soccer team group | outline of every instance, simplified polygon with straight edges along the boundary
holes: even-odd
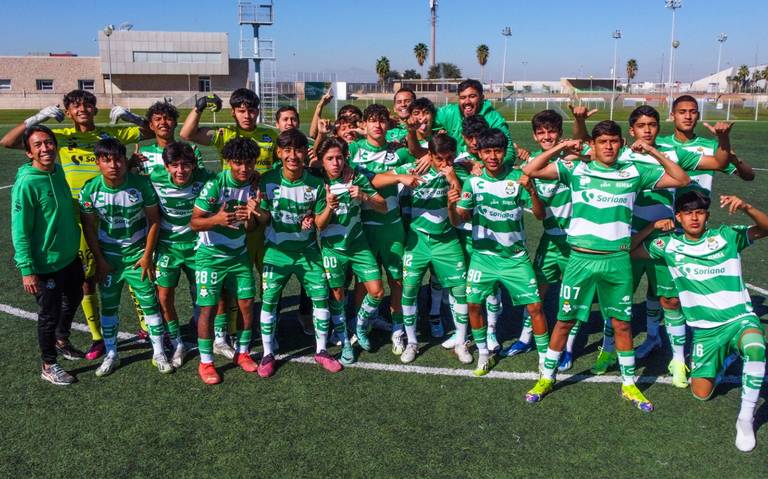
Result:
[[[765,338],[742,279],[740,250],[768,234],[768,216],[737,196],[721,195],[719,207],[751,217],[752,226],[708,225],[712,181],[717,171],[753,180],[752,168],[732,152],[729,123],[705,124],[714,137],[697,137],[698,105],[692,96],[680,96],[673,105],[674,134],[661,138],[659,112],[647,105],[631,112],[626,142],[620,124],[601,120],[588,133],[585,121],[594,111],[574,106],[572,139],[563,138],[563,116],[552,110],[540,111],[532,119],[532,136],[540,148],[529,152],[512,143],[505,119],[485,100],[481,83],[467,79],[458,86],[458,101],[441,107],[405,88],[395,93],[394,115],[383,105],[343,106],[334,121],[321,118],[330,93],[319,102],[307,137],[299,129],[299,114],[292,106],[278,109],[275,129],[258,123],[260,98],[252,91],[239,88],[229,96],[235,126],[200,127],[201,113],[223,106],[216,94],[199,98],[175,138],[179,111],[169,103],[157,102],[141,117],[117,105],[109,114],[113,124],[123,120],[132,126],[96,126],[96,97],[78,89],[65,95],[62,106],[46,107],[7,133],[0,143],[8,148],[23,148],[31,161],[19,169],[12,192],[11,223],[16,262],[26,291],[35,295],[39,306],[38,338],[42,355],[42,378],[60,386],[76,380],[57,363],[57,357],[103,359],[95,375],[108,376],[118,367],[118,306],[126,282],[153,349],[152,364],[162,373],[171,373],[186,360],[174,299],[182,272],[188,278],[195,311],[200,377],[207,385],[221,382],[213,354],[224,356],[245,371],[269,378],[278,370],[276,328],[281,295],[289,279],[295,274],[311,304],[317,364],[334,374],[372,348],[370,329],[377,322],[387,280],[392,351],[406,364],[419,357],[417,297],[428,270],[431,290],[430,333],[438,339],[446,334],[439,307],[448,303],[454,332],[443,344],[464,364],[474,363],[470,337],[477,351],[475,375],[487,375],[498,358],[538,350],[540,377],[525,399],[537,403],[553,390],[556,372],[571,368],[574,337],[589,317],[595,294],[604,320],[604,341],[592,372],[599,375],[618,364],[622,397],[644,412],[654,407],[635,384],[635,361],[661,349],[661,318],[673,353],[669,368],[675,387],[689,387],[685,354],[686,326],[691,330],[690,385],[695,398],[708,399],[725,369],[735,358],[743,361],[741,406],[736,425],[736,446],[745,452],[755,448],[754,414],[765,372]],[[503,350],[495,335],[503,286],[514,304],[526,306],[520,339]],[[643,276],[647,277],[647,338],[635,349],[630,324],[633,294]],[[69,341],[71,322],[80,304],[94,340],[87,353],[79,352]],[[523,217],[526,211],[543,222],[544,231],[533,261],[527,252]],[[541,302],[551,284],[560,288],[557,321],[550,332]],[[216,146],[221,156],[221,173],[208,172],[196,144]],[[258,364],[250,354],[256,314],[264,352]],[[42,122],[66,118],[74,125],[50,130]],[[338,358],[328,353],[328,345],[342,346]],[[254,312],[254,297],[261,295],[261,312]],[[262,278],[258,289],[253,266]]]

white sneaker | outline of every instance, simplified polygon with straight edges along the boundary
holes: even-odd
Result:
[[[414,361],[419,352],[417,344],[408,343],[405,348],[404,352],[400,355],[400,359],[402,363],[410,363]]]
[[[444,349],[451,350],[456,346],[456,335],[455,330],[450,336],[450,337],[441,343],[441,345]]]
[[[466,344],[461,344],[454,347],[454,353],[458,358],[461,363],[466,364],[472,364],[474,361],[472,354],[469,351]]]
[[[392,345],[392,354],[399,356],[403,354],[405,350],[406,346],[406,336],[405,331],[400,330],[393,333],[391,337]]]
[[[213,353],[217,355],[222,356],[230,360],[234,359],[235,352],[234,348],[223,338],[216,338],[213,343]]]
[[[370,327],[377,330],[389,332],[392,331],[392,325],[388,322],[379,316],[375,316],[369,323]]]
[[[164,353],[160,353],[153,356],[152,361],[152,365],[156,367],[161,374],[168,374],[174,372],[174,369]]]
[[[658,335],[656,336],[647,336],[644,342],[639,346],[635,350],[635,355],[637,359],[642,359],[650,355],[653,351],[657,349],[661,349],[662,343],[661,339]]]
[[[171,363],[173,367],[177,369],[181,367],[183,363],[184,357],[186,352],[183,343],[180,342],[174,351]]]
[[[103,377],[111,374],[118,367],[120,362],[117,354],[107,354],[104,358],[103,362],[96,371],[95,374],[98,377]]]
[[[754,418],[746,419],[742,419],[738,418],[736,424],[736,431],[737,431],[735,443],[737,449],[743,452],[750,452],[755,448],[756,442],[754,431]]]

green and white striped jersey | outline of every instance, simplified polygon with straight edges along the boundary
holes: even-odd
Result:
[[[573,247],[609,252],[629,250],[633,209],[638,193],[645,189],[652,189],[664,174],[663,168],[637,163],[616,162],[611,166],[602,165],[596,161],[576,162],[574,167],[569,161],[557,160],[557,165],[560,182],[568,186],[571,192],[572,216],[568,226],[568,243]]]
[[[95,214],[99,216],[99,223],[98,240],[103,253],[112,256],[131,257],[145,248],[147,231],[147,221],[144,208],[157,205],[158,201],[155,192],[146,178],[128,172],[123,183],[117,188],[107,187],[102,174],[87,181],[81,190],[79,199],[80,211],[86,214]]]
[[[316,229],[302,230],[301,225],[303,218],[309,214],[319,214],[326,208],[325,191],[325,185],[323,180],[310,174],[305,170],[300,178],[295,181],[290,181],[283,176],[282,169],[270,171],[263,175],[260,187],[264,197],[261,203],[261,208],[271,213],[271,219],[266,231],[266,243],[267,247],[289,252],[300,252],[309,248],[317,248],[316,235]]]
[[[407,194],[403,197],[408,206],[403,205],[403,209],[408,211],[410,229],[419,232],[429,235],[444,235],[455,231],[448,218],[447,201],[447,194],[450,188],[449,182],[441,172],[431,167],[420,177],[424,182],[413,188],[406,188]],[[416,168],[416,163],[410,163],[398,167],[393,171],[397,174],[406,174]],[[460,172],[461,168],[456,168],[457,176],[466,174]]]
[[[717,140],[713,138],[707,138],[696,136],[691,140],[683,143],[673,135],[661,136],[657,137],[656,141],[659,145],[667,147],[676,147],[693,153],[699,156],[706,155],[713,156],[718,146]],[[691,184],[685,187],[678,189],[678,194],[682,194],[691,189],[696,189],[702,192],[708,196],[711,194],[713,181],[715,172],[711,170],[697,170],[689,173],[691,180]],[[722,172],[729,175],[737,172],[734,164],[728,163]]]
[[[362,192],[366,193],[372,197],[378,195],[377,191],[373,188],[367,178],[361,174],[356,174],[351,182],[344,183],[342,178],[329,180],[330,192],[338,197],[339,205],[333,214],[327,228],[320,232],[321,243],[323,248],[328,248],[338,251],[345,251],[355,242],[363,239],[363,235],[361,215],[361,202],[357,200],[352,200],[349,193],[349,188],[354,185],[359,187]]]
[[[250,181],[241,184],[232,178],[231,170],[224,170],[206,182],[193,206],[207,213],[217,213],[224,205],[225,211],[232,212],[236,207],[246,205],[250,198],[257,195]],[[235,228],[215,225],[211,230],[199,232],[197,256],[208,256],[225,259],[229,258],[233,259],[247,253],[245,224],[242,222]]]
[[[164,163],[162,155],[164,148],[159,146],[155,140],[154,142],[138,147],[138,153],[146,157],[147,161],[141,162],[139,166],[139,173],[145,175],[150,175],[156,166],[160,166],[164,167]],[[191,145],[196,159],[198,168],[202,169],[204,167],[202,155],[197,145]]]
[[[659,237],[647,243],[648,254],[653,258],[664,260],[668,266],[678,292],[682,308],[688,324],[693,327],[702,328],[712,328],[727,324],[753,314],[750,296],[747,291],[742,276],[740,251],[751,244],[748,235],[749,226],[735,226],[723,225],[717,228],[707,229],[699,240],[694,241],[687,239],[683,233]]]
[[[157,165],[150,171],[149,178],[159,200],[161,214],[160,233],[160,241],[165,243],[186,242],[196,242],[199,234],[191,230],[190,221],[195,202],[206,182],[212,178],[214,174],[198,167],[193,172],[189,182],[185,185],[180,186],[176,185],[164,165]]]
[[[395,149],[388,143],[381,147],[372,146],[366,139],[360,139],[349,144],[349,164],[362,173],[370,180],[377,174],[390,171],[396,167],[413,160],[413,158],[405,148]],[[398,190],[396,184],[378,190],[385,200],[387,207],[387,213],[379,213],[363,204],[361,216],[364,225],[387,225],[400,222],[401,218],[398,197]]]
[[[675,189],[647,189],[640,192],[637,197],[633,208],[632,231],[637,233],[650,223],[662,219],[674,217],[674,207]],[[701,159],[701,156],[679,148],[659,145],[659,151],[664,154],[672,161],[677,164],[691,176],[695,173]],[[618,162],[640,163],[656,167],[660,166],[659,162],[649,154],[635,153],[629,148],[623,148],[619,154]],[[654,236],[659,233],[654,232]]]
[[[526,251],[523,215],[525,207],[530,207],[531,201],[528,192],[520,185],[519,180],[523,174],[521,170],[508,167],[497,178],[491,177],[484,168],[482,176],[471,176],[464,182],[461,197],[457,205],[458,208],[472,211],[472,243],[474,252],[481,254],[509,257],[519,256]]]
[[[545,206],[545,217],[543,221],[544,234],[551,237],[565,238],[567,229],[571,215],[572,209],[570,189],[564,183],[554,180],[536,179],[534,183],[539,197]],[[544,152],[540,149],[531,152],[528,162],[532,161],[536,157]],[[570,168],[575,166],[573,162],[564,162],[563,164]],[[560,157],[553,160],[561,159],[564,155],[561,154]]]

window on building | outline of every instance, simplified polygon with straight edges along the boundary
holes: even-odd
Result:
[[[199,86],[198,90],[201,92],[210,92],[211,90],[211,81],[210,77],[199,77],[198,82],[198,86]]]
[[[133,51],[133,63],[173,63],[177,64],[198,63],[220,63],[221,59],[221,52],[161,52]]]
[[[94,91],[95,80],[85,79],[81,79],[79,80],[78,81],[78,89],[81,90],[90,91]]]
[[[11,90],[11,80],[9,79],[0,79],[0,91],[6,91]]]
[[[45,79],[37,79],[36,82],[36,90],[41,91],[53,91],[54,89],[54,82],[53,80]]]

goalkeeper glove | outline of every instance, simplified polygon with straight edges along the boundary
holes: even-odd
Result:
[[[24,121],[26,128],[39,124],[50,118],[54,118],[58,122],[63,121],[64,117],[64,111],[60,109],[58,105],[53,105],[44,108],[34,115],[30,117]]]
[[[221,110],[222,106],[222,102],[220,97],[215,94],[209,94],[211,95],[204,96],[197,99],[195,105],[195,110],[199,113],[201,113],[207,108],[214,112]]]

